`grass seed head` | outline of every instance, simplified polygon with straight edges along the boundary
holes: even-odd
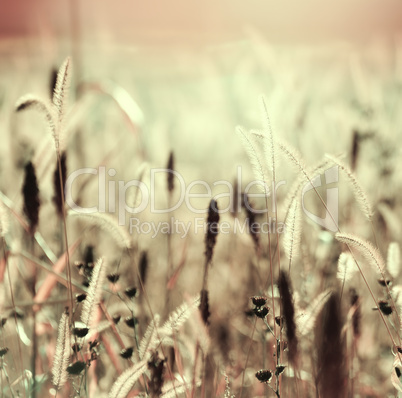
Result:
[[[210,202],[208,211],[207,226],[207,231],[205,240],[206,248],[205,252],[207,263],[208,263],[212,260],[213,252],[216,242],[217,237],[219,230],[219,225],[218,225],[220,217],[219,215],[217,203],[213,198]]]
[[[30,233],[33,234],[38,226],[39,218],[40,201],[39,196],[39,190],[36,175],[35,169],[32,162],[28,162],[25,166],[24,172],[25,172],[23,185],[22,190],[24,204],[23,207],[24,212],[28,219]]]

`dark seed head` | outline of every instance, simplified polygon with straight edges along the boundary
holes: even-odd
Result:
[[[2,357],[6,355],[9,350],[7,347],[2,347],[4,348],[0,348],[0,357]]]
[[[125,292],[124,292],[127,297],[131,299],[132,298],[136,297],[137,293],[137,288],[135,287],[130,287],[126,289]]]
[[[34,166],[33,166],[32,162],[28,162],[25,166],[25,172],[24,181],[22,189],[24,204],[23,210],[28,219],[30,233],[33,234],[34,233],[39,221],[39,209],[40,207],[39,190]]]
[[[400,378],[402,373],[401,374],[401,370],[397,367],[395,367],[395,371],[398,378]]]
[[[88,245],[86,248],[85,252],[84,259],[85,264],[90,264],[95,262],[94,249],[95,248],[91,245]]]
[[[76,353],[80,351],[81,350],[81,346],[77,343],[74,343],[72,346],[72,350]]]
[[[253,296],[252,298],[251,296],[252,303],[257,307],[261,307],[265,305],[267,301],[267,299],[265,297],[261,296]]]
[[[94,340],[89,342],[89,349],[92,350],[96,348],[100,345],[100,342],[96,339]]]
[[[255,377],[261,382],[268,383],[271,381],[272,377],[272,372],[269,370],[258,370],[260,371],[256,372]]]
[[[79,303],[85,300],[87,296],[85,293],[80,293],[82,294],[76,294],[75,298],[77,299],[75,300]]]
[[[260,308],[255,308],[254,310],[254,314],[259,318],[263,319],[267,316],[269,312],[269,308],[265,306]]]
[[[1,318],[0,321],[0,327],[4,327],[5,323],[6,325],[7,319],[8,318]]]
[[[61,174],[62,180],[60,180],[59,163],[57,160],[56,166],[53,177],[53,187],[54,191],[53,202],[55,205],[57,213],[61,218],[63,214],[63,202],[65,199],[61,193],[61,185],[63,188],[63,194],[64,194],[66,178],[67,171],[66,162],[66,152],[62,152],[60,158]]]
[[[279,326],[283,327],[284,323],[284,317],[282,316],[276,316],[275,319],[275,323]]]
[[[215,244],[216,244],[216,240],[219,230],[219,222],[220,216],[219,216],[217,203],[213,198],[210,202],[208,211],[207,226],[207,232],[205,240],[206,248],[205,252],[207,263],[211,261]]]
[[[387,301],[381,300],[378,303],[380,311],[385,315],[389,316],[392,312],[393,311],[391,306],[389,305]]]
[[[201,289],[201,296],[199,308],[200,310],[202,319],[205,325],[209,325],[209,318],[211,314],[209,310],[209,303],[208,290],[203,289],[202,291]]]
[[[107,279],[113,284],[114,284],[119,280],[120,276],[119,274],[113,273],[107,275]]]
[[[128,359],[132,357],[133,353],[133,347],[129,347],[122,349],[120,352],[120,356],[125,359]]]
[[[283,316],[283,320],[282,324],[285,324],[286,328],[286,336],[289,346],[289,359],[294,365],[298,359],[298,340],[296,332],[295,311],[290,278],[289,278],[288,274],[281,270],[278,283],[281,299],[281,313]]]
[[[286,367],[287,366],[279,365],[276,367],[275,374],[277,376],[278,376],[283,373]]]
[[[78,375],[85,369],[86,365],[86,363],[81,361],[79,361],[72,364],[67,367],[67,372],[71,375]]]
[[[142,251],[139,263],[139,271],[142,283],[145,284],[147,275],[148,265],[148,256],[146,251]]]
[[[117,314],[112,317],[114,318],[112,318],[114,323],[117,324],[120,322],[121,316],[122,315]]]
[[[174,170],[174,156],[173,151],[171,151],[169,157],[167,167],[168,171],[167,178],[167,183],[168,191],[171,192],[174,190],[174,176],[172,172],[169,172]]]
[[[391,280],[379,279],[378,278],[378,282],[381,286],[385,287],[391,284]]]
[[[151,373],[150,388],[150,396],[155,397],[160,397],[162,394],[162,388],[164,380],[164,376],[165,366],[166,359],[161,359],[158,354],[158,352],[156,352],[148,363],[148,367]]]
[[[89,330],[88,328],[73,328],[73,334],[78,337],[82,338],[86,336],[88,334]]]
[[[126,325],[131,328],[134,328],[138,323],[138,322],[137,318],[133,317],[127,317],[125,320]]]

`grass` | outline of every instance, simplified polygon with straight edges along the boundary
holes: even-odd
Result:
[[[360,62],[342,74],[343,63],[327,73],[341,84],[326,81],[326,74],[313,62],[319,55],[305,57],[303,66],[319,70],[295,73],[286,52],[273,61],[274,49],[258,41],[251,43],[246,60],[232,49],[231,58],[239,61],[236,75],[215,82],[206,74],[198,87],[187,75],[187,98],[176,93],[175,104],[181,115],[174,119],[172,100],[164,107],[164,124],[157,124],[159,104],[168,98],[166,86],[156,91],[154,82],[150,82],[148,102],[138,106],[124,88],[114,83],[82,83],[79,95],[69,99],[73,60],[67,59],[60,68],[52,99],[37,94],[48,92],[45,87],[28,94],[21,88],[15,108],[9,96],[0,109],[11,121],[15,136],[2,160],[11,171],[1,170],[0,222],[1,248],[0,397],[69,396],[231,397],[396,396],[402,391],[400,311],[402,296],[400,285],[400,214],[398,162],[400,70],[390,70],[374,57],[366,71]],[[139,215],[120,210],[119,191],[130,180],[137,179],[150,188],[150,169],[164,166],[181,174],[187,184],[202,178],[211,184],[223,179],[231,182],[241,161],[245,175],[231,193],[224,184],[214,186],[212,195],[190,199],[198,214],[183,205],[167,214],[152,211],[148,205]],[[220,107],[232,132],[212,135],[224,125],[222,115],[204,121],[204,111],[191,103],[191,93],[197,98],[210,86],[216,94],[220,83],[226,96]],[[170,174],[156,175],[154,197],[156,209],[172,206],[180,197],[181,182]],[[326,185],[317,184],[317,174],[325,181],[325,172],[336,165],[340,179],[329,187],[339,189],[338,215],[331,206]],[[81,207],[104,206],[104,213],[78,214],[64,201],[70,193]],[[215,67],[213,77],[223,77],[229,68],[219,56],[195,71]],[[65,191],[66,177],[83,166],[93,170],[77,179],[73,191]],[[160,228],[154,233],[129,229],[131,217],[137,217],[142,226],[159,223]],[[142,201],[140,191],[128,186],[124,197],[131,207]],[[332,233],[307,217],[302,205],[311,213],[328,219]],[[273,88],[264,101],[254,94],[258,80]],[[270,182],[245,196],[241,194],[252,179]],[[186,151],[192,140],[181,131],[194,125],[197,150]],[[254,102],[240,102],[242,88],[247,85]],[[213,133],[199,141],[199,122]],[[182,234],[175,222],[190,223],[190,233]],[[274,196],[271,184],[287,180]],[[205,186],[198,184],[190,192],[205,194]],[[236,207],[218,214],[215,209],[224,209],[232,202]],[[202,159],[210,160],[210,165],[193,167]],[[23,133],[28,126],[34,139]],[[105,196],[99,196],[99,187],[104,187]],[[244,232],[233,229],[245,224]],[[365,95],[368,87],[375,95]]]

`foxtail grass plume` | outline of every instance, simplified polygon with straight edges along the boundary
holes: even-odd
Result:
[[[109,398],[126,398],[128,394],[133,387],[136,382],[147,369],[148,365],[147,361],[143,360],[134,364],[134,365],[122,373],[117,379],[113,385],[109,393]]]
[[[156,314],[153,319],[150,323],[140,343],[139,350],[138,352],[140,360],[147,359],[151,356],[150,352],[155,349],[158,343],[157,337],[158,335],[158,330],[160,319],[159,315]]]
[[[345,356],[345,346],[342,334],[343,323],[340,305],[339,296],[333,293],[328,300],[323,309],[321,320],[322,323],[318,326],[316,331],[317,351],[317,373],[318,385],[320,396],[328,398],[335,398],[344,397],[347,383],[346,377]]]
[[[275,168],[275,147],[272,130],[265,97],[261,96],[260,98],[262,113],[264,132],[264,134],[268,141],[268,145],[264,145],[266,156],[269,160],[268,161],[269,168],[272,174],[273,181],[276,181]]]
[[[116,219],[108,214],[96,213],[79,213],[71,210],[66,214],[70,217],[76,217],[85,220],[90,224],[97,226],[104,231],[109,232],[111,237],[117,245],[121,248],[131,248],[133,243],[131,235],[127,231],[127,230],[120,225]]]
[[[357,203],[362,212],[367,219],[371,221],[373,213],[372,208],[369,202],[367,195],[358,182],[356,178],[347,165],[343,164],[339,159],[335,157],[330,155],[326,155],[332,162],[338,166],[341,170],[348,178],[351,184],[353,193]]]
[[[387,258],[387,269],[390,275],[394,278],[395,278],[399,275],[400,269],[400,249],[399,244],[395,242],[391,242],[388,247]]]
[[[331,289],[327,289],[316,297],[305,310],[300,310],[296,317],[297,330],[301,336],[306,336],[312,332],[316,323],[318,315],[320,314],[324,306],[330,297],[331,297],[332,291]]]
[[[81,315],[81,321],[88,327],[86,328],[91,328],[92,324],[92,320],[95,313],[96,307],[100,300],[102,293],[102,289],[103,283],[105,279],[106,273],[106,268],[104,264],[104,259],[100,257],[95,264],[91,277],[87,295],[86,299],[84,301],[82,310]]]
[[[241,140],[243,146],[248,156],[253,172],[255,179],[260,182],[257,186],[267,197],[269,194],[268,188],[266,182],[267,179],[263,159],[263,154],[261,154],[262,151],[259,144],[258,146],[255,141],[255,135],[249,132],[244,131],[242,127],[238,126],[236,130]]]
[[[162,389],[162,393],[159,398],[172,398],[191,390],[194,386],[193,387],[193,383],[180,380],[178,381],[170,382],[165,384]],[[201,385],[201,381],[197,380],[195,383],[195,387],[197,388]]]
[[[24,173],[24,181],[22,189],[23,199],[24,204],[23,207],[24,212],[28,219],[30,233],[33,234],[38,225],[39,219],[39,211],[40,207],[39,190],[34,166],[33,166],[32,162],[28,162],[25,166]]]
[[[279,276],[279,280],[278,284],[281,298],[281,313],[283,316],[286,327],[286,333],[289,351],[289,359],[291,363],[295,365],[297,363],[298,353],[298,340],[296,334],[295,311],[294,306],[294,302],[292,294],[291,282],[287,274],[283,271],[281,271]]]
[[[200,296],[198,295],[190,302],[185,302],[177,308],[169,315],[168,320],[164,323],[160,329],[160,333],[163,335],[170,336],[174,331],[178,331],[182,325],[186,322],[195,310],[200,304]]]
[[[53,362],[52,373],[53,376],[52,380],[54,387],[58,390],[67,382],[68,376],[67,368],[70,362],[70,341],[69,318],[68,309],[66,309],[61,318],[59,323],[58,334],[55,353]]]
[[[70,57],[67,57],[60,68],[58,72],[54,91],[52,100],[58,114],[58,118],[59,126],[62,125],[64,117],[66,113],[67,102],[68,98],[68,93],[70,85],[72,64]]]
[[[19,112],[30,109],[35,109],[44,116],[48,127],[55,143],[56,148],[59,148],[59,143],[57,122],[57,118],[55,110],[53,106],[47,101],[30,94],[27,94],[19,99],[16,104],[15,107],[16,112]]]
[[[385,267],[384,261],[380,253],[371,243],[356,236],[351,234],[345,234],[337,233],[335,236],[337,240],[341,242],[349,245],[357,249],[365,258],[372,267],[376,273],[380,273],[382,277],[384,275]]]
[[[348,252],[344,252],[339,256],[338,263],[337,278],[344,283],[350,281],[357,270],[353,256]]]
[[[310,182],[311,180],[307,172],[307,169],[301,156],[296,149],[293,148],[288,144],[284,142],[278,142],[278,147],[281,151],[284,156],[300,171],[301,171],[304,176],[306,180]]]
[[[296,196],[292,201],[287,215],[285,223],[286,227],[286,231],[284,236],[283,243],[285,253],[289,260],[289,273],[290,271],[293,258],[299,255],[301,236],[301,221],[302,223],[301,209]]]
[[[55,170],[53,176],[53,189],[54,191],[53,202],[56,208],[57,213],[61,218],[63,215],[63,203],[65,199],[62,195],[61,189],[63,188],[63,193],[65,196],[65,185],[67,172],[66,157],[66,151],[62,151],[60,158],[60,162],[61,172],[62,179],[60,181],[59,162],[57,161]]]
[[[174,154],[172,150],[169,155],[167,166],[168,173],[167,174],[167,185],[169,193],[173,192],[174,188],[174,177],[173,173],[174,169]]]
[[[207,231],[205,239],[206,250],[205,252],[206,258],[206,262],[209,263],[211,262],[216,241],[219,230],[219,225],[218,225],[220,217],[219,215],[217,203],[214,199],[211,199],[208,211],[207,226]]]

